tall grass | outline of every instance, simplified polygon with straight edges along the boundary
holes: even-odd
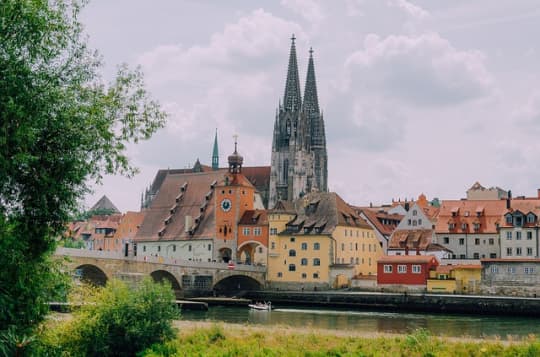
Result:
[[[303,332],[295,332],[285,328],[254,329],[250,326],[214,325],[210,327],[197,328],[181,332],[176,340],[154,345],[140,355],[153,357],[162,356],[305,356],[313,357],[320,356],[444,356],[452,357],[457,356],[540,356],[540,340],[532,336],[522,341],[504,342],[495,340],[487,341],[461,339],[448,339],[432,336],[425,330],[418,330],[408,335],[365,337],[336,335],[319,331]]]

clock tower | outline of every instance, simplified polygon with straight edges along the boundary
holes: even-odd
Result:
[[[238,152],[236,138],[235,139],[235,151],[228,158],[229,169],[225,176],[223,181],[216,186],[215,215],[216,222],[215,226],[216,232],[215,248],[219,250],[219,255],[226,261],[230,259],[236,261],[237,255],[238,229],[238,224],[245,211],[254,209],[255,193],[255,188],[242,173],[243,158]]]

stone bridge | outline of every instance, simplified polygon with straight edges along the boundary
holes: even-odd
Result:
[[[58,257],[65,257],[65,266],[72,273],[74,277],[98,285],[104,285],[110,279],[114,278],[125,281],[130,284],[136,284],[144,278],[149,277],[156,281],[168,281],[172,286],[178,298],[214,294],[237,296],[249,290],[260,290],[264,288],[266,275],[266,267],[246,265],[241,264],[231,267],[224,263],[200,262],[169,259],[161,257],[124,257],[121,253],[67,248],[58,248],[54,255]]]

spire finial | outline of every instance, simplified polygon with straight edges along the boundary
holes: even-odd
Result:
[[[312,57],[313,53],[314,52],[312,47],[310,47],[309,54],[310,52],[310,57]]]
[[[291,39],[292,43],[294,44],[294,43],[296,39],[295,35],[294,34],[293,32]]]
[[[235,151],[233,152],[237,153],[237,144],[238,134],[234,134],[233,137],[235,141],[234,143],[235,145]]]

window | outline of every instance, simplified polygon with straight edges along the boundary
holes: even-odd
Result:
[[[398,265],[397,267],[398,273],[402,274],[407,273],[407,266],[405,265]]]
[[[271,249],[275,249],[275,242],[271,242]]]
[[[175,252],[176,252],[176,245],[173,245],[172,247],[172,251]]]
[[[295,242],[295,237],[290,237],[290,242]]]
[[[507,272],[510,274],[515,274],[516,270],[515,267],[508,267]]]
[[[466,255],[464,254],[460,254],[459,257],[459,259],[466,259]]]
[[[493,238],[489,238],[489,245],[494,245],[494,239]]]
[[[527,231],[526,234],[527,241],[528,240],[532,240],[532,233],[531,231]]]
[[[475,238],[475,245],[480,245],[480,239],[479,238]]]
[[[450,230],[454,230],[455,228],[455,224],[454,223],[450,223],[448,226],[449,231]]]
[[[497,254],[495,253],[490,253],[490,258],[493,258],[491,259],[496,258],[497,258]]]
[[[521,256],[522,254],[522,248],[520,247],[516,247],[516,254],[517,256]]]
[[[417,224],[417,220],[413,220],[413,226],[416,226]]]
[[[527,254],[528,256],[532,256],[533,254],[533,248],[529,247],[527,249]]]
[[[259,246],[258,251],[261,255],[263,253],[263,249],[264,248],[260,247]]]
[[[288,270],[291,271],[296,271],[296,267],[295,264],[289,264]]]
[[[253,234],[256,236],[260,236],[261,234],[261,228],[259,227],[255,227],[253,230]]]
[[[358,251],[358,243],[355,243],[355,250]]]
[[[308,262],[308,259],[306,258],[302,258],[301,261],[301,265],[303,266],[307,266]]]
[[[508,224],[512,224],[512,216],[509,214],[507,214],[506,217],[506,223]]]
[[[307,278],[307,274],[306,273],[302,273],[302,279],[306,279]]]
[[[510,256],[512,255],[512,249],[513,248],[509,247],[507,249],[507,255]]]
[[[345,237],[347,237],[347,231],[345,228],[344,233]]]
[[[445,244],[449,244],[449,237],[443,237],[443,243]]]
[[[479,258],[479,253],[474,253],[473,255],[473,259],[479,259],[480,257]]]
[[[465,239],[463,238],[459,238],[459,245],[464,245],[465,243]]]
[[[294,249],[290,249],[292,250],[289,250],[289,256],[291,257],[295,257],[296,255],[296,251]]]
[[[417,216],[417,210],[413,210],[412,213],[413,216]]]
[[[341,245],[341,250],[344,251],[345,249],[345,245],[343,242]]]
[[[161,252],[161,246],[158,245],[157,248],[157,252]]]
[[[393,268],[392,265],[384,265],[384,273],[392,273]]]
[[[272,235],[276,235],[277,233],[277,228],[271,228],[270,230],[270,234]]]
[[[410,220],[412,219],[408,219],[408,225],[410,226],[412,221]]]
[[[531,213],[527,215],[527,222],[530,223],[534,223],[535,219],[535,218],[534,214]]]
[[[301,244],[301,250],[307,250],[307,242],[306,244],[305,242]]]
[[[319,277],[319,273],[313,273],[313,277],[314,279],[318,279]]]
[[[516,240],[521,240],[521,233],[522,232],[518,231],[516,233]]]
[[[359,263],[359,259],[357,256],[355,261],[356,265],[360,264]]]
[[[314,242],[314,250],[320,250],[320,243],[316,242],[315,244]]]
[[[534,267],[525,267],[524,269],[524,273],[527,274],[534,274]]]
[[[512,238],[512,233],[511,231],[507,231],[506,234],[506,238],[507,240],[511,240]]]
[[[491,269],[491,273],[496,274],[497,274],[499,270],[498,267],[499,266],[492,266]]]
[[[352,257],[350,257],[350,263],[351,265],[354,264],[354,258]]]
[[[248,227],[244,227],[243,230],[243,235],[250,235],[250,228]]]
[[[277,275],[278,278],[281,278],[283,276],[282,272],[278,272]]]
[[[146,246],[143,245],[143,252],[146,252]]]
[[[422,225],[422,219],[418,219],[418,225]]]

